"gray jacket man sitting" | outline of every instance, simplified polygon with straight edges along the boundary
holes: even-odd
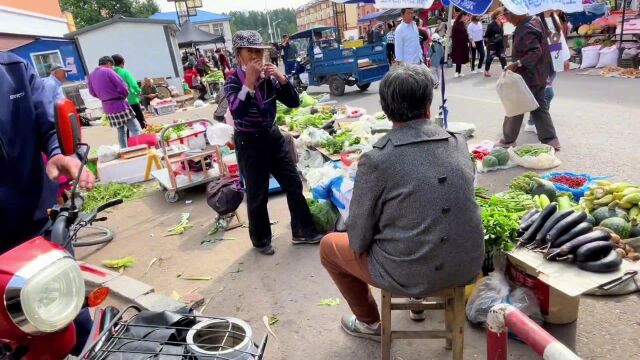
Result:
[[[373,150],[364,154],[359,160],[347,226],[348,233],[335,233],[327,235],[321,242],[321,261],[355,314],[342,317],[342,327],[351,335],[376,339],[380,336],[380,317],[376,303],[369,289],[371,285],[405,296],[420,297],[439,290],[469,284],[480,273],[484,257],[484,240],[480,214],[474,195],[474,169],[464,137],[446,131],[430,120],[430,108],[433,96],[433,80],[427,68],[419,65],[401,66],[387,74],[380,84],[380,99],[383,111],[393,123],[393,129],[375,144]]]

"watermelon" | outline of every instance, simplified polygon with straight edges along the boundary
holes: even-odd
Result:
[[[600,223],[606,219],[614,217],[618,217],[626,221],[629,221],[628,215],[625,211],[619,208],[612,209],[608,207],[601,207],[591,212],[591,215],[594,217],[596,225],[600,225]]]
[[[498,160],[494,157],[490,155],[483,157],[482,164],[483,168],[488,169],[497,167],[499,164]]]
[[[607,228],[613,231],[618,235],[619,235],[621,239],[625,239],[629,237],[631,227],[629,223],[623,219],[618,217],[611,217],[602,221],[599,226]]]
[[[503,148],[494,148],[490,153],[491,156],[495,157],[498,161],[499,166],[503,166],[507,164],[509,160],[509,154],[507,150]]]

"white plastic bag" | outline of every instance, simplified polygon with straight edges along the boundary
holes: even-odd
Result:
[[[538,103],[522,77],[518,74],[510,71],[505,71],[500,77],[497,82],[496,89],[505,110],[506,116],[514,116],[531,112],[539,107]]]
[[[525,314],[537,323],[541,325],[544,321],[541,311],[539,303],[535,295],[531,289],[524,287],[518,287],[510,293],[508,297],[507,302]]]
[[[210,144],[222,146],[232,139],[234,131],[233,127],[227,124],[216,122],[206,128],[206,137]]]
[[[119,157],[119,151],[120,149],[118,145],[101,145],[98,149],[98,161],[102,163],[103,163],[115,160]]]
[[[310,146],[314,147],[327,140],[332,137],[325,131],[317,128],[309,127],[302,132],[299,138],[299,140],[303,145]]]
[[[447,127],[447,131],[461,134],[465,138],[471,138],[475,132],[476,128],[475,124],[463,122],[448,122]]]
[[[619,50],[615,45],[610,47],[606,47],[602,48],[599,52],[599,59],[596,68],[601,68],[607,66],[616,66],[618,63],[618,58]]]
[[[320,167],[312,168],[305,176],[308,185],[312,188],[321,184],[328,182],[332,179],[338,176],[341,176],[342,172],[340,169],[336,168],[333,164],[329,162]]]
[[[518,147],[512,147],[508,149],[510,161],[520,166],[531,169],[536,169],[540,170],[553,168],[559,166],[562,162],[555,154],[554,148],[545,144],[535,144],[534,146],[548,147],[549,151],[547,154],[542,154],[535,157],[528,156],[524,157],[519,156],[515,151],[525,146],[532,146],[532,144],[526,144]]]
[[[466,314],[469,321],[475,324],[485,325],[488,313],[491,308],[497,304],[504,303],[509,293],[509,285],[503,273],[496,271],[481,279],[476,285],[472,294],[467,303],[466,310]]]
[[[582,56],[582,61],[580,67],[580,69],[595,67],[598,64],[600,53],[599,54],[600,46],[590,46],[582,48],[581,52]]]
[[[322,168],[326,161],[320,152],[316,150],[311,150],[305,147],[298,147],[299,159],[297,165],[298,168],[302,173],[305,179],[309,182],[310,180],[309,174],[315,169]],[[313,174],[310,176],[313,178]]]

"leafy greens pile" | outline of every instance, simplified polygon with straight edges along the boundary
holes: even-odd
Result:
[[[491,196],[486,196],[484,191],[476,191],[476,200],[481,209],[482,225],[484,230],[485,250],[487,253],[492,255],[499,252],[512,250],[515,246],[512,241],[517,235],[517,231],[519,227],[519,222],[524,213],[535,206],[531,196],[521,191],[517,191],[509,190],[509,191]]]
[[[84,212],[90,212],[92,211],[102,204],[115,199],[120,198],[126,201],[136,198],[142,193],[142,185],[134,185],[123,183],[110,183],[108,184],[97,184],[93,190],[83,195],[84,199],[82,210]]]
[[[329,139],[322,143],[320,146],[326,150],[330,154],[337,154],[343,151],[345,147],[347,147],[361,143],[361,138],[354,135],[351,131],[347,130],[342,130],[337,133]]]

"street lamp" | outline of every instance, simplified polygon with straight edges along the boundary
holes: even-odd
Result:
[[[279,28],[276,27],[277,24],[283,20],[281,19],[274,21],[273,26],[276,37],[276,40],[278,40],[282,37],[280,37],[280,33]]]
[[[270,20],[268,7],[267,6],[267,0],[265,0],[265,10],[268,22],[268,29],[270,37],[270,41],[273,42],[273,32]]]

